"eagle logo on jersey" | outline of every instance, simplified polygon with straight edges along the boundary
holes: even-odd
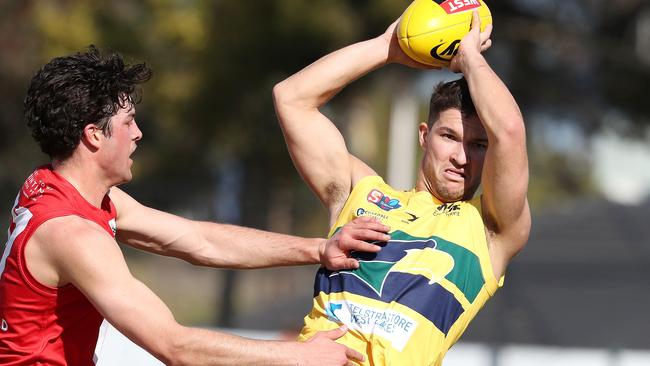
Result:
[[[351,275],[356,277],[372,289],[380,298],[387,278],[391,273],[402,273],[426,277],[430,286],[438,282],[451,272],[454,267],[454,260],[451,255],[436,248],[436,240],[430,239],[426,241],[412,241],[392,240],[378,253],[371,253],[376,258],[364,260],[368,253],[358,253],[359,268],[351,271],[340,271],[331,275]]]
[[[314,290],[314,296],[324,300],[322,304],[323,315],[333,321],[348,320],[367,331],[366,327],[376,323],[373,319],[384,319],[385,314],[388,323],[400,329],[403,335],[413,329],[399,308],[404,307],[411,309],[425,318],[446,335],[465,310],[462,302],[473,303],[477,298],[485,283],[479,257],[470,250],[460,245],[436,236],[428,237],[415,237],[398,230],[390,234],[392,238],[389,242],[376,243],[383,248],[377,253],[352,252],[351,255],[359,261],[359,268],[354,270],[332,271],[322,268],[317,275]],[[401,317],[397,323],[389,319],[395,320],[397,315]],[[401,313],[387,314],[396,311]],[[382,330],[388,332],[388,328]]]

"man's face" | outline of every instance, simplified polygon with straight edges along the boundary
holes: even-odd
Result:
[[[120,108],[116,114],[110,118],[110,134],[104,136],[101,151],[100,163],[104,169],[108,179],[118,184],[130,181],[132,177],[131,170],[132,161],[130,155],[136,150],[136,142],[141,139],[142,133],[138,127],[135,120],[135,107],[129,104],[124,108]]]
[[[425,189],[445,203],[472,198],[480,183],[483,164],[488,143],[486,132],[477,116],[463,117],[459,109],[448,109],[441,113],[438,120],[429,128],[423,122],[419,127],[419,134],[420,144],[423,149],[423,156],[421,164],[419,181],[423,185],[417,188]]]

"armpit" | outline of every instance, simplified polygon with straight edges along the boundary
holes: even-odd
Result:
[[[326,205],[330,213],[330,217],[336,218],[342,209],[350,193],[350,187],[342,187],[344,186],[335,182],[329,182],[325,187],[326,200]]]

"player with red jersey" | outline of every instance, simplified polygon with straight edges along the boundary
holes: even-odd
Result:
[[[387,240],[387,228],[375,221],[360,220],[343,229],[341,234],[329,240],[301,238],[224,224],[192,221],[144,206],[115,186],[131,180],[131,155],[142,136],[135,119],[134,89],[152,76],[145,64],[126,65],[119,54],[105,55],[92,46],[88,52],[52,59],[32,79],[25,101],[27,123],[42,151],[50,156],[51,164],[36,169],[25,182],[14,204],[8,238],[0,263],[0,365],[91,365],[100,324],[104,318],[130,339],[169,365],[226,365],[259,364],[343,365],[364,358],[359,353],[333,341],[345,334],[345,328],[317,334],[308,343],[260,341],[179,325],[162,301],[130,273],[116,241],[150,252],[177,257],[198,265],[231,268],[250,268],[317,263],[333,268],[357,268],[358,262],[344,254],[351,250],[378,251],[377,247],[362,240]]]
[[[71,284],[59,288],[45,285],[33,277],[25,263],[25,245],[39,226],[50,219],[71,215],[81,217],[96,224],[114,238],[116,210],[107,195],[100,207],[96,207],[86,201],[71,184],[47,167],[41,167],[29,176],[19,193],[12,211],[12,224],[9,231],[9,238],[0,267],[2,278],[0,285],[0,297],[2,305],[2,323],[0,349],[7,344],[13,351],[0,354],[0,363],[5,364],[16,361],[20,364],[38,363],[58,365],[64,364],[79,365],[90,364],[97,337],[97,329],[104,319],[83,294]]]

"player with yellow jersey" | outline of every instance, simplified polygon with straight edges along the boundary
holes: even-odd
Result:
[[[353,270],[334,271],[320,270],[316,278],[313,309],[307,316],[300,338],[304,340],[315,332],[347,325],[349,332],[338,341],[366,355],[363,365],[440,365],[446,352],[458,339],[479,310],[501,285],[507,264],[524,246],[530,230],[530,214],[527,201],[528,169],[523,118],[512,95],[491,68],[481,53],[490,47],[491,26],[480,32],[480,20],[475,12],[470,33],[462,41],[450,69],[464,74],[464,78],[437,85],[431,99],[428,120],[417,127],[422,155],[415,187],[407,193],[393,189],[366,164],[348,152],[342,134],[320,110],[338,91],[370,71],[393,62],[426,69],[410,59],[399,49],[393,23],[381,36],[343,48],[320,59],[274,87],[275,105],[291,156],[301,175],[330,212],[331,235],[347,222],[360,216],[374,217],[391,227],[389,242],[375,244],[382,248],[374,253],[348,253],[358,262]],[[480,184],[483,194],[474,196]]]
[[[352,253],[360,261],[357,270],[335,271],[321,269],[316,276],[314,308],[306,318],[300,338],[307,339],[319,330],[334,328],[345,323],[350,331],[340,341],[361,350],[366,350],[365,343],[374,345],[367,354],[367,365],[431,365],[445,353],[465,329],[477,312],[494,293],[498,286],[493,273],[488,253],[479,199],[466,202],[443,203],[427,192],[413,190],[406,192],[395,190],[377,176],[367,176],[355,186],[330,234],[331,236],[346,223],[360,216],[374,217],[391,227],[391,238],[378,253]],[[420,352],[425,349],[432,352]]]

